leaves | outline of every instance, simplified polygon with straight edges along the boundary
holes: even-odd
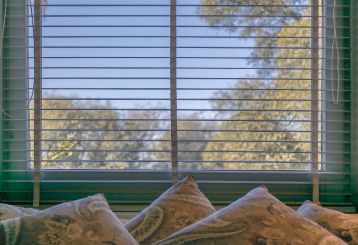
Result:
[[[251,56],[258,57],[248,64],[260,68],[272,68],[258,71],[258,76],[272,77],[272,80],[258,81],[260,80],[238,81],[232,91],[226,92],[219,92],[213,97],[226,98],[238,98],[247,100],[215,101],[212,106],[217,109],[237,109],[237,112],[230,112],[230,121],[224,122],[220,127],[222,131],[214,134],[213,138],[224,142],[220,143],[212,142],[207,145],[206,150],[214,153],[204,155],[204,160],[217,162],[205,164],[204,168],[233,169],[305,169],[309,166],[303,163],[309,161],[310,156],[309,133],[309,125],[310,114],[298,110],[310,110],[310,49],[304,49],[310,46],[310,29],[305,27],[310,26],[310,18],[300,18],[300,15],[309,15],[309,9],[292,8],[287,6],[304,2],[302,1],[278,1],[202,0],[202,4],[212,4],[217,5],[212,7],[199,7],[199,14],[206,14],[201,18],[214,27],[222,25],[241,25],[246,27],[240,29],[227,28],[228,32],[236,31],[246,38],[254,37],[256,47]],[[218,6],[225,5],[257,5],[252,7],[240,7]],[[281,5],[284,7],[275,7],[259,6],[264,4]],[[212,18],[205,15],[226,15],[219,18]],[[259,48],[269,46],[282,48],[268,49]],[[243,15],[243,17],[232,18],[228,15]],[[266,26],[266,28],[256,28],[252,26]],[[282,26],[282,28],[269,28],[271,27]]]

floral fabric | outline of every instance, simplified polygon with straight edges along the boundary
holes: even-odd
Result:
[[[0,203],[0,221],[2,221],[13,218],[23,216],[35,214],[39,211],[38,210],[30,208],[27,208],[19,207],[11,205]]]
[[[297,211],[298,214],[311,220],[317,223],[345,241],[349,244],[358,245],[358,217],[353,217],[349,215],[333,210],[319,206],[307,200]]]
[[[251,191],[247,194],[230,205],[195,223],[156,243],[156,245],[239,245],[316,245],[338,245],[346,243],[315,223],[300,216],[269,193],[265,188],[260,187]]]
[[[3,245],[97,245],[101,244],[116,245],[133,245],[137,243],[124,227],[116,216],[110,209],[105,199],[102,195],[94,195],[86,198],[71,202],[60,204],[39,212],[35,215],[19,217],[0,222],[0,244]]]
[[[183,228],[213,213],[215,210],[210,202],[200,190],[195,180],[191,175],[166,191],[155,201],[138,215],[129,221],[126,225],[127,228],[136,240],[142,245],[148,245],[166,237]]]

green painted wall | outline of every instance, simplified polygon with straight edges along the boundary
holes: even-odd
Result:
[[[339,180],[341,184],[333,186],[331,185],[323,185],[322,187],[326,192],[343,193],[347,193],[347,195],[320,195],[320,202],[332,202],[351,203],[349,174],[350,170],[350,116],[349,108],[350,106],[349,98],[350,94],[349,92],[350,82],[349,78],[350,74],[349,69],[350,62],[349,60],[350,52],[340,51],[341,80],[339,84],[334,80],[334,83],[331,82],[331,64],[330,59],[332,55],[332,47],[333,25],[333,7],[334,0],[326,0],[327,7],[323,9],[323,16],[328,16],[323,21],[323,25],[327,27],[322,30],[322,36],[329,37],[321,41],[324,48],[323,55],[324,59],[322,64],[325,69],[322,73],[322,99],[326,101],[322,106],[322,119],[325,123],[322,123],[322,152],[325,152],[322,157],[323,161],[331,162],[340,164],[323,164],[324,171],[339,173],[335,176],[329,176],[330,180],[335,181]],[[337,7],[337,27],[349,25],[349,0],[337,0],[337,5],[347,5],[347,7]],[[337,28],[338,44],[339,48],[344,48],[349,45],[349,29],[341,28]],[[337,91],[339,102],[333,101],[332,90]],[[337,79],[337,73],[333,72],[334,79]],[[323,175],[321,175],[320,180],[323,181]],[[336,51],[333,56],[336,57]],[[338,91],[337,86],[340,86]]]
[[[351,136],[352,144],[351,151],[352,155],[351,168],[351,179],[352,187],[353,201],[356,207],[358,207],[358,24],[357,26],[358,18],[358,1],[354,0],[351,3],[351,54],[351,68],[352,88],[351,96],[352,100],[351,109]]]
[[[6,13],[6,25],[3,40],[3,46],[1,58],[1,79],[0,83],[1,97],[0,102],[6,113],[1,113],[0,119],[1,131],[1,160],[0,171],[1,175],[0,200],[12,195],[14,199],[21,199],[25,198],[24,193],[11,190],[12,186],[10,184],[12,180],[29,180],[25,173],[19,171],[27,170],[29,161],[28,143],[28,115],[26,110],[28,94],[28,74],[25,68],[28,64],[27,53],[27,36],[27,0],[12,0],[7,2]],[[2,12],[3,14],[6,1],[1,0]],[[1,16],[2,22],[5,16]],[[14,170],[18,172],[10,172]]]
[[[2,183],[3,175],[2,177],[3,161],[3,116],[0,110],[0,189],[2,189],[3,181]],[[2,48],[0,48],[0,106],[2,109],[3,105],[3,99],[2,101],[3,95],[3,74],[2,70],[3,59]],[[3,24],[3,0],[0,0],[0,26],[4,25]],[[0,201],[2,197],[0,192]]]

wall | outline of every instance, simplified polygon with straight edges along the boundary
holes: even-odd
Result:
[[[352,141],[351,150],[352,157],[351,162],[351,179],[352,187],[353,201],[356,207],[358,207],[358,44],[358,24],[357,26],[358,18],[358,1],[354,0],[351,3],[351,9],[350,7],[351,15],[351,58],[351,96],[352,100],[351,105],[351,143]]]

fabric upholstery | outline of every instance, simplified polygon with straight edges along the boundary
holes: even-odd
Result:
[[[172,187],[165,192],[147,208],[128,222],[126,226],[136,240],[142,245],[151,244],[154,242],[164,238],[173,233],[213,213],[215,210],[210,202],[200,190],[195,180],[192,176],[189,176]]]
[[[336,245],[347,244],[315,223],[300,216],[269,193],[265,188],[259,187],[251,191],[230,205],[199,221],[156,243],[156,245],[233,245],[263,245],[267,244],[278,245]]]
[[[13,218],[23,216],[35,214],[39,211],[38,210],[30,208],[25,208],[12,205],[11,205],[0,203],[0,221],[2,221]]]
[[[115,214],[110,209],[105,199],[102,195],[94,195],[86,198],[71,202],[60,204],[39,212],[35,215],[19,217],[0,222],[0,244],[3,245],[97,245],[101,244],[116,245],[133,245],[137,243],[121,223]]]
[[[317,223],[345,241],[350,244],[358,245],[358,217],[356,217],[333,210],[319,206],[307,200],[297,211],[298,214],[311,220]]]

